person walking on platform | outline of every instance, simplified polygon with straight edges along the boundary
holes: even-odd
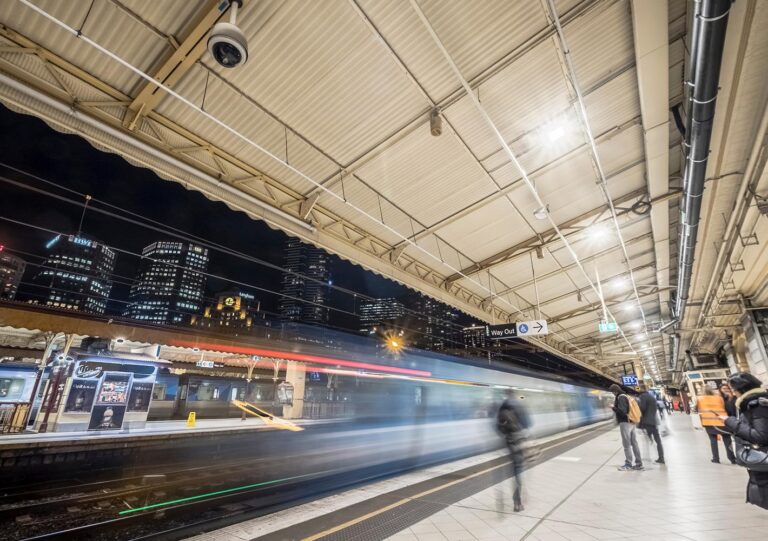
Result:
[[[527,431],[530,426],[530,418],[527,411],[520,401],[514,398],[513,391],[508,391],[507,396],[500,408],[497,415],[497,427],[505,438],[513,470],[513,494],[514,512],[524,511],[522,500],[522,474],[525,459],[524,452],[524,445],[527,438]]]
[[[642,458],[636,436],[635,423],[639,422],[641,418],[639,407],[633,398],[624,393],[619,385],[614,384],[609,387],[609,391],[613,393],[615,397],[613,408],[616,420],[619,426],[625,455],[625,464],[619,468],[622,471],[639,470],[643,470]],[[637,416],[634,424],[630,418],[630,415]],[[634,409],[638,410],[637,414],[633,413]],[[634,454],[634,467],[633,464],[633,452]]]
[[[725,423],[725,429],[732,433],[736,438],[756,447],[755,452],[768,453],[768,391],[761,388],[761,381],[752,374],[743,372],[732,375],[729,379],[729,384],[736,398],[735,405],[739,414],[738,418],[734,416],[722,416],[721,420]],[[768,509],[768,471],[759,471],[748,468],[749,476],[746,501],[757,506]]]
[[[661,464],[665,464],[664,456],[664,452],[658,425],[660,412],[657,403],[656,397],[650,392],[645,384],[641,383],[639,386],[641,393],[639,397],[640,403],[639,404],[642,416],[638,426],[645,431],[649,439],[656,442],[658,457],[656,463]]]
[[[709,437],[713,463],[719,463],[718,435],[722,436],[723,442],[725,446],[727,456],[731,463],[737,463],[733,450],[731,436],[727,433],[723,432],[724,423],[721,418],[726,417],[726,409],[724,400],[720,394],[710,387],[707,387],[704,396],[698,398],[696,406],[701,420],[701,423]]]

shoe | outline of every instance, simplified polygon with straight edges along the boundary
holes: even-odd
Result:
[[[524,505],[523,507],[522,503],[515,503],[514,506],[514,512],[519,512],[524,511]]]
[[[656,460],[655,463],[660,464],[665,464],[665,462],[664,458],[660,458]]]
[[[712,459],[711,462],[713,463],[718,464],[720,463],[719,459]]]
[[[622,466],[617,468],[620,471],[632,471],[633,469],[633,468],[630,464],[626,464]]]
[[[637,464],[630,469],[637,471],[641,471],[645,469],[643,465],[641,464]]]

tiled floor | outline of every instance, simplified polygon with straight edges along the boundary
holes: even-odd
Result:
[[[646,437],[640,439],[647,467],[645,471],[620,472],[616,469],[624,462],[617,428],[553,459],[536,466],[525,473],[524,498],[525,512],[512,513],[511,480],[505,480],[452,505],[390,538],[394,541],[588,541],[608,539],[675,541],[755,540],[768,538],[768,512],[744,503],[747,472],[738,466],[710,463],[708,439],[703,431],[694,429],[689,416],[677,413],[671,418],[669,434],[663,438],[667,460],[667,466],[654,465],[655,449],[650,455]],[[236,541],[249,540],[345,507],[363,499],[494,458],[498,453],[488,454],[407,474],[196,537],[195,541]],[[439,502],[440,492],[427,496]]]
[[[623,461],[618,429],[591,441],[559,457],[537,466],[526,473],[524,495],[526,510],[521,513],[512,513],[511,482],[505,481],[453,505],[391,538],[392,541],[460,541],[467,540],[586,541],[610,539],[673,541],[713,541],[731,539],[768,539],[768,512],[744,503],[747,472],[738,466],[710,463],[708,439],[703,431],[694,429],[687,415],[673,414],[669,434],[663,440],[667,457],[667,466],[654,465],[655,449],[650,453],[644,436],[641,441],[648,469],[641,472],[621,472],[616,469]]]

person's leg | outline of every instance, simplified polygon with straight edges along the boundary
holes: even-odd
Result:
[[[649,430],[649,434],[652,435],[656,443],[659,461],[664,461],[664,452],[658,426],[654,426]]]
[[[707,434],[710,440],[711,451],[712,455],[712,462],[719,462],[719,452],[717,440],[717,434],[707,428]]]
[[[727,457],[731,463],[736,463],[736,457],[734,451],[732,438],[730,434],[721,434],[726,451]]]
[[[522,487],[522,472],[524,465],[524,453],[521,445],[517,444],[510,445],[510,457],[512,462],[513,472],[513,494],[514,510],[519,511],[523,510],[521,493]]]
[[[630,436],[632,428],[633,428],[631,424],[627,422],[622,422],[624,423],[619,423],[620,433],[621,433],[622,443],[625,455],[625,465],[632,466],[632,456]]]
[[[635,426],[629,423],[630,429],[630,439],[632,448],[634,452],[635,464],[637,466],[642,466],[642,458],[639,446],[637,440]]]

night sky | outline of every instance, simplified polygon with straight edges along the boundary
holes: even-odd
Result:
[[[17,114],[0,105],[0,176],[83,202],[83,197],[49,186],[7,168],[14,167],[120,208],[276,265],[282,265],[282,245],[285,235],[220,203],[209,200],[197,192],[188,190],[178,183],[161,179],[150,170],[133,166],[119,156],[98,150],[78,136],[59,133],[35,117]],[[8,218],[64,233],[76,233],[83,208],[42,194],[0,182],[0,245],[30,262],[40,262],[52,234],[8,222]],[[212,250],[210,254],[209,272],[226,279],[208,278],[208,296],[231,287],[231,280],[252,286],[234,286],[254,294],[265,310],[275,312],[279,296],[255,288],[280,291],[281,271]],[[153,231],[89,210],[84,217],[83,233],[116,249],[140,253],[143,247],[157,240],[174,240],[173,236]],[[335,285],[372,297],[403,297],[409,291],[404,287],[333,256],[332,277]],[[110,312],[121,313],[130,285],[120,283],[134,278],[138,263],[138,257],[118,252]],[[331,306],[351,311],[354,304],[352,296],[335,290],[331,297]],[[331,325],[356,328],[355,318],[332,312]],[[19,298],[24,300],[34,293],[34,288],[22,285]],[[28,269],[23,281],[30,282],[34,269]]]

